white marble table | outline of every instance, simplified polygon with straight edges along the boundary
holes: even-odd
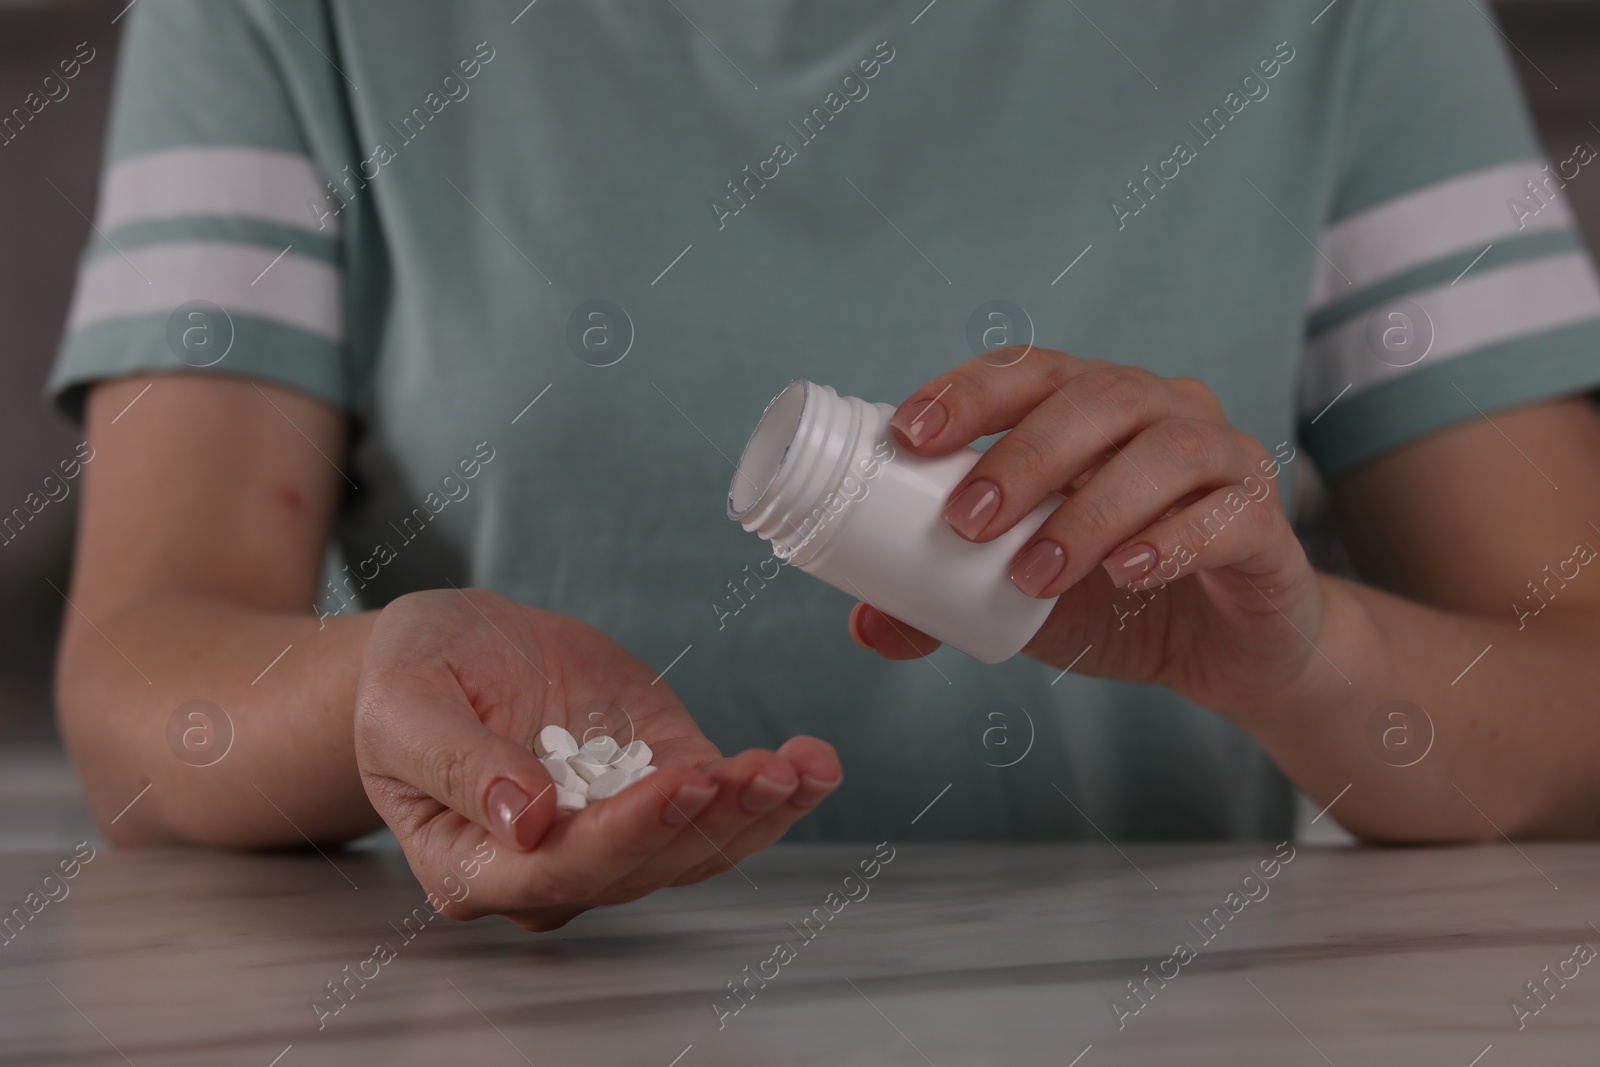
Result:
[[[559,933],[531,936],[496,918],[462,925],[435,918],[406,941],[403,921],[423,899],[397,854],[378,852],[266,856],[101,850],[0,948],[0,1065],[434,1065],[845,1065],[1364,1064],[1572,1064],[1600,1059],[1600,964],[1566,964],[1578,942],[1600,943],[1600,847],[1547,845],[1405,850],[1301,849],[1225,921],[1213,917],[1209,943],[1196,928],[1273,849],[1259,846],[1036,845],[970,846],[901,843],[869,883],[844,879],[873,845],[778,847],[710,883],[580,918]],[[71,852],[0,854],[0,908],[20,906],[58,864]],[[1549,966],[1576,972],[1520,1030],[1508,1002]],[[1109,1003],[1149,966],[1173,977],[1121,1026]],[[732,1007],[726,984],[746,968],[776,977],[749,982],[746,1007],[719,1020],[713,1002]],[[327,983],[354,971],[376,975],[341,1001],[327,998]],[[1198,950],[1191,960],[1166,963],[1179,940]],[[368,963],[379,941],[391,946],[388,963]],[[787,962],[769,962],[779,940],[792,945]],[[341,1009],[318,1020],[315,1000]]]

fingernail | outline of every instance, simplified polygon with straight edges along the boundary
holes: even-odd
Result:
[[[948,413],[937,399],[911,401],[902,406],[890,420],[890,426],[900,431],[914,445],[920,445],[935,436],[948,422]]]
[[[1157,561],[1156,549],[1141,543],[1132,545],[1111,554],[1101,563],[1115,587],[1124,588],[1153,569]]]
[[[1000,493],[995,483],[986,479],[979,479],[965,487],[947,504],[943,514],[948,523],[965,539],[974,540],[998,511],[1000,504]]]
[[[508,844],[520,848],[529,847],[519,840],[519,835],[531,836],[531,827],[523,827],[518,821],[530,806],[529,797],[516,783],[508,779],[500,779],[492,784],[487,796],[487,807],[493,832]]]
[[[842,778],[837,778],[831,781],[824,781],[804,773],[800,780],[800,785],[789,799],[793,805],[808,806],[818,803],[834,790],[842,782]]]
[[[661,812],[662,823],[669,826],[682,826],[706,808],[716,796],[716,787],[705,785],[683,785],[675,792]]]
[[[882,615],[868,604],[853,615],[855,635],[868,649],[876,649],[877,639],[883,636],[883,629],[876,621]]]
[[[745,811],[752,813],[763,813],[773,810],[789,798],[797,786],[798,782],[781,783],[768,777],[763,773],[756,776],[744,789],[740,797],[740,802]]]
[[[1009,576],[1019,589],[1029,596],[1038,597],[1047,586],[1059,576],[1065,566],[1066,554],[1063,548],[1053,541],[1043,540],[1035,544],[1016,558]]]
[[[860,627],[859,622],[866,609],[864,608],[852,612],[848,620],[848,624],[851,635],[861,645],[869,649],[873,647]]]

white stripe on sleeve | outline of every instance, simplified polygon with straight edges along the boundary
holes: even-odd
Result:
[[[126,255],[106,254],[90,262],[80,274],[68,324],[69,333],[110,319],[171,312],[190,301],[207,299],[231,313],[279,322],[336,342],[343,339],[342,278],[336,266],[291,252],[273,264],[273,251],[263,246],[217,242],[185,242],[150,245],[129,250]]]
[[[1302,362],[1299,405],[1302,415],[1315,415],[1351,385],[1353,394],[1427,366],[1520,336],[1536,334],[1600,316],[1600,282],[1586,253],[1577,252],[1525,261],[1472,276],[1458,283],[1406,294],[1403,300],[1423,310],[1426,319],[1415,321],[1388,318],[1399,306],[1399,300],[1380,305],[1335,327],[1307,344]],[[1381,355],[1383,328],[1404,321],[1426,354],[1412,364],[1410,356]],[[1406,309],[1408,320],[1416,318],[1413,310]]]
[[[225,216],[264,221],[332,236],[338,233],[338,218],[327,212],[338,204],[329,197],[323,177],[309,158],[293,153],[240,146],[224,147],[187,147],[128,157],[112,166],[103,179],[97,223],[106,233],[131,223],[195,216]]]
[[[1327,228],[1320,239],[1308,308],[1313,312],[1384,279],[1449,255],[1479,250],[1496,241],[1524,234],[1562,229],[1573,225],[1573,216],[1553,177],[1534,162],[1524,160],[1470,173],[1391,199]],[[1541,202],[1526,191],[1531,180],[1547,199]],[[1515,209],[1513,200],[1524,204],[1523,212]]]

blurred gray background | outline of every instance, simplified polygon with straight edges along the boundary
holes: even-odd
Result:
[[[0,0],[0,113],[8,113],[83,40],[98,51],[61,101],[49,104],[12,142],[0,145],[0,413],[0,515],[19,504],[81,439],[75,430],[41,405],[40,393],[66,314],[76,262],[94,210],[98,162],[117,45],[129,0]],[[63,601],[50,584],[66,589],[77,492],[44,508],[13,541],[0,546],[0,834],[14,847],[81,839],[90,824],[55,742],[50,700],[50,675]],[[1493,5],[1510,45],[1550,158],[1566,159],[1580,140],[1600,147],[1600,0],[1503,0]],[[1591,248],[1600,249],[1600,175],[1586,167],[1566,189],[1582,218]]]

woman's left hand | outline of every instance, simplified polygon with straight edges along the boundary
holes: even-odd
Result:
[[[890,423],[904,445],[923,457],[948,454],[981,437],[1006,431],[948,497],[944,518],[963,538],[986,542],[1008,530],[1054,492],[1066,496],[1012,562],[1011,580],[1030,597],[1062,597],[1024,652],[1050,664],[1097,676],[1160,684],[1216,711],[1246,713],[1281,707],[1326,681],[1329,667],[1315,647],[1324,618],[1325,593],[1278,501],[1277,477],[1294,450],[1284,444],[1276,456],[1229,422],[1217,399],[1202,382],[1035,348],[994,350],[930,381],[901,405]],[[856,641],[893,659],[927,655],[939,642],[861,603],[849,618]]]

